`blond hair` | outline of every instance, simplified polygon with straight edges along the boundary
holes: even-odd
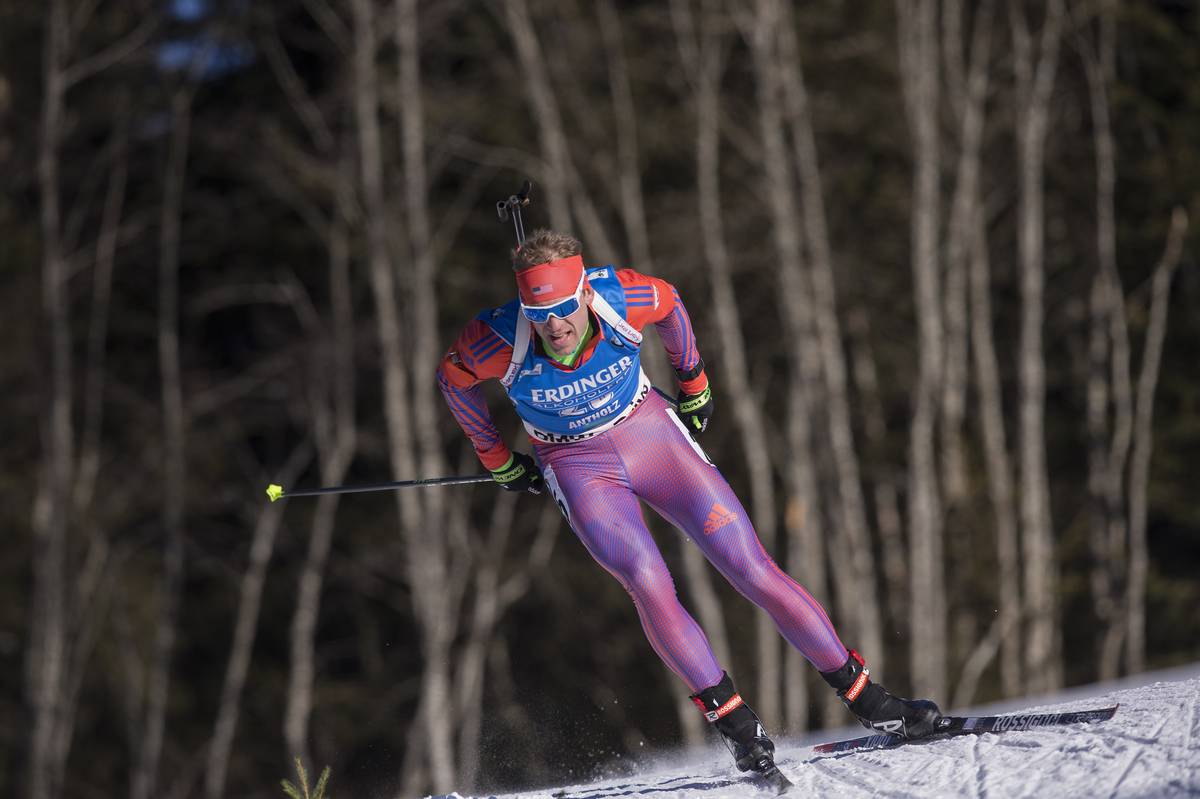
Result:
[[[536,230],[524,240],[523,244],[512,252],[511,258],[514,271],[520,272],[543,263],[581,254],[582,246],[579,240],[568,234],[541,228]]]

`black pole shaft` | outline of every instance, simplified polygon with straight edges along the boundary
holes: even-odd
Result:
[[[374,484],[339,486],[284,491],[280,498],[304,496],[382,491],[410,487],[441,486],[488,482],[492,482],[494,478],[489,474],[473,475],[432,478]]]

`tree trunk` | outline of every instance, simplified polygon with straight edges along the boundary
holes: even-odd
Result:
[[[908,568],[904,550],[903,526],[898,502],[896,468],[885,465],[867,479],[872,484],[879,534],[885,592],[881,608],[886,608],[884,623],[900,625],[902,619],[908,619]],[[865,442],[871,452],[886,453],[888,435],[886,415],[881,398],[875,358],[873,352],[868,308],[858,307],[851,310],[848,320],[848,330],[851,346],[854,386],[862,407]],[[835,707],[841,709],[840,700]]]
[[[384,411],[388,432],[388,451],[394,477],[411,476],[417,471],[415,439],[412,420],[408,414],[411,399],[405,345],[413,343],[401,328],[393,260],[388,239],[390,218],[384,192],[384,165],[378,108],[379,101],[376,28],[378,21],[372,0],[354,0],[352,7],[355,45],[353,87],[356,128],[359,140],[362,201],[367,232],[368,263],[376,311],[376,329],[384,381]],[[406,565],[417,623],[421,632],[424,670],[418,710],[434,793],[447,790],[456,780],[453,734],[449,720],[449,665],[444,655],[455,634],[441,607],[445,571],[440,538],[427,536],[421,496],[416,492],[396,491],[395,499],[406,547]]]
[[[1115,679],[1119,674],[1121,651],[1126,632],[1121,596],[1126,566],[1126,519],[1124,477],[1132,436],[1132,387],[1125,301],[1116,260],[1115,187],[1115,150],[1109,116],[1108,90],[1115,80],[1115,9],[1110,1],[1101,6],[1098,52],[1093,52],[1085,41],[1081,46],[1091,105],[1097,181],[1097,242],[1098,268],[1089,300],[1090,332],[1087,407],[1089,451],[1088,483],[1091,525],[1090,542],[1093,559],[1091,580],[1096,612],[1103,629],[1097,652],[1099,677],[1103,680]],[[1113,416],[1111,442],[1109,438],[1110,402]]]
[[[268,181],[284,201],[291,205],[326,246],[329,264],[330,319],[327,329],[312,318],[307,326],[314,356],[309,404],[322,485],[342,484],[357,448],[353,291],[351,277],[351,232],[357,216],[349,142],[338,139],[290,61],[275,29],[270,27],[263,50],[275,76],[297,118],[301,120],[319,160],[332,176],[321,200],[332,206],[328,216],[320,211],[321,203],[310,201],[300,188],[269,174]],[[322,589],[340,498],[335,494],[318,498],[310,526],[309,545],[296,588],[296,605],[291,624],[288,683],[282,728],[290,763],[295,757],[310,763],[309,732],[313,712],[316,671],[316,633],[320,615]],[[291,173],[285,160],[282,171]]]
[[[398,102],[400,117],[405,217],[412,271],[410,303],[413,335],[411,366],[414,381],[413,410],[423,474],[444,474],[445,464],[438,429],[440,398],[432,379],[441,351],[438,327],[437,267],[431,247],[431,227],[428,195],[429,181],[425,164],[426,156],[425,122],[420,65],[420,30],[417,0],[395,0],[398,71]],[[431,525],[442,518],[447,494],[431,491],[425,498],[425,511]]]
[[[602,0],[597,7],[608,63],[609,83],[615,122],[619,189],[619,207],[635,268],[646,273],[655,273],[642,193],[637,126],[637,112],[630,84],[628,68],[624,52],[620,19],[611,0]],[[688,713],[695,715],[694,706]]]
[[[1147,520],[1147,492],[1153,437],[1152,430],[1153,406],[1164,339],[1172,278],[1181,261],[1183,243],[1188,224],[1187,214],[1182,207],[1177,207],[1173,213],[1165,251],[1155,271],[1150,313],[1137,389],[1133,452],[1129,478],[1130,520],[1128,591],[1127,607],[1126,666],[1129,673],[1139,673],[1145,668],[1145,598],[1149,561],[1146,532]]]
[[[1098,272],[1093,281],[1089,299],[1089,352],[1087,376],[1088,486],[1090,534],[1089,541],[1092,560],[1090,582],[1093,602],[1101,636],[1096,651],[1098,678],[1107,681],[1118,677],[1124,625],[1117,579],[1125,564],[1124,536],[1115,542],[1109,538],[1112,527],[1124,522],[1124,513],[1115,512],[1114,503],[1121,503],[1123,498],[1110,495],[1109,418],[1110,391],[1109,378],[1110,316],[1114,311],[1110,284],[1105,275]],[[1120,549],[1113,550],[1113,543],[1119,543]]]
[[[335,486],[343,481],[354,455],[357,439],[355,415],[354,323],[346,204],[349,178],[344,163],[339,169],[336,209],[327,226],[330,271],[329,276],[331,311],[329,346],[318,346],[316,351],[326,356],[314,369],[321,383],[320,396],[314,399],[316,437],[322,483]],[[283,725],[289,755],[311,763],[308,750],[308,731],[313,708],[313,689],[316,676],[315,659],[315,642],[324,574],[332,539],[339,500],[338,495],[326,495],[319,498],[311,526],[308,550],[299,581],[291,631],[291,647],[288,690]]]
[[[734,295],[729,254],[725,243],[720,184],[719,85],[724,66],[721,55],[722,46],[713,3],[705,3],[700,29],[697,33],[688,0],[675,0],[672,4],[673,21],[685,68],[692,75],[696,122],[696,163],[701,234],[712,286],[714,310],[717,322],[720,370],[726,377],[723,388],[729,392],[735,421],[743,440],[751,487],[751,504],[756,530],[767,553],[773,552],[777,541],[773,479],[762,412],[751,390],[739,309]],[[754,704],[767,727],[778,727],[782,716],[779,634],[769,617],[761,611],[756,614],[758,684]]]
[[[514,521],[517,496],[507,492],[497,492],[486,537],[483,542],[484,554],[475,567],[474,598],[467,641],[457,656],[458,666],[454,689],[454,711],[457,722],[460,781],[464,790],[473,790],[478,777],[486,675],[487,645],[505,609],[506,596],[502,596],[502,577],[500,566]]]
[[[851,591],[839,587],[839,607],[852,635],[857,636],[857,647],[870,654],[873,669],[882,673],[888,656],[883,641],[883,620],[877,593],[877,577],[858,460],[852,430],[847,371],[838,313],[833,254],[828,229],[820,168],[794,22],[789,4],[783,4],[778,28],[781,68],[779,73],[801,190],[801,219],[812,266],[809,271],[816,342],[819,353],[831,451],[835,469],[837,494],[833,506],[838,527],[836,545],[849,553],[848,579],[854,581]],[[842,570],[835,570],[834,580],[842,580]]]
[[[1015,53],[1019,198],[1018,243],[1021,307],[1018,366],[1020,390],[1019,426],[1020,470],[1020,501],[1025,599],[1029,614],[1025,645],[1026,689],[1034,693],[1054,690],[1062,685],[1060,629],[1057,620],[1057,568],[1050,508],[1044,425],[1045,403],[1045,361],[1043,340],[1044,304],[1044,162],[1050,98],[1054,84],[1064,6],[1060,0],[1049,0],[1036,55],[1020,4],[1010,3]]]
[[[528,546],[529,554],[520,567],[507,574],[502,573],[500,566],[507,561],[506,553],[513,529],[522,529],[515,521],[517,497],[506,492],[498,492],[486,537],[475,545],[484,552],[474,571],[474,598],[467,640],[457,658],[459,667],[455,675],[454,711],[459,738],[461,780],[469,790],[479,777],[480,741],[484,720],[486,673],[490,643],[506,611],[529,591],[532,575],[544,569],[553,550],[560,526],[557,510],[551,502],[543,506],[533,543],[522,542],[521,546]],[[463,504],[451,514],[462,518],[458,523],[465,524],[467,508]]]
[[[191,92],[186,88],[178,88],[172,99],[170,150],[164,178],[164,192],[160,229],[158,342],[163,420],[164,461],[162,487],[164,540],[163,573],[156,626],[154,653],[147,680],[146,716],[140,753],[132,787],[133,799],[148,799],[158,791],[158,772],[165,730],[172,658],[177,630],[180,597],[184,571],[185,463],[185,420],[179,339],[179,273],[182,202],[189,147],[191,116]]]
[[[106,376],[106,346],[108,339],[113,276],[128,176],[130,103],[128,93],[123,93],[118,97],[114,114],[113,163],[104,205],[100,230],[96,243],[95,272],[93,280],[93,308],[87,340],[87,367],[84,379],[84,407],[78,470],[74,483],[73,503],[77,513],[86,516],[95,495],[95,488],[100,466],[100,446]]]
[[[908,567],[902,518],[898,496],[901,467],[884,462],[874,474],[868,474],[867,481],[872,487],[878,529],[884,591],[880,607],[882,624],[898,629],[906,625],[909,611]],[[886,453],[888,449],[888,435],[886,415],[881,398],[869,320],[869,312],[864,306],[850,310],[847,328],[851,346],[852,370],[856,393],[862,408],[865,444],[872,453]],[[835,694],[829,694],[823,706],[825,726],[835,726],[844,723],[844,707]]]
[[[948,656],[942,520],[934,446],[938,391],[942,378],[941,366],[944,354],[942,295],[938,266],[940,150],[937,127],[939,94],[937,62],[936,3],[925,0],[914,10],[899,2],[901,68],[906,104],[914,145],[914,197],[912,221],[913,270],[918,318],[919,374],[914,392],[914,410],[909,449],[908,513],[909,523],[910,614],[912,687],[915,695],[935,697],[945,695]]]
[[[601,33],[605,44],[616,134],[619,208],[634,267],[643,273],[656,274],[642,196],[636,109],[631,89],[619,16],[610,0],[604,0],[597,5]],[[685,541],[682,551],[684,585],[696,607],[698,619],[719,661],[728,664],[730,651],[723,613],[712,584],[706,562],[698,548]],[[683,741],[688,746],[699,746],[704,741],[705,723],[693,704],[683,692],[675,703]],[[670,372],[661,347],[651,344],[642,348],[648,374],[668,376]],[[664,667],[665,682],[673,693],[679,688],[679,678],[670,669]]]
[[[759,0],[753,22],[745,26],[754,61],[759,115],[759,129],[773,240],[779,264],[779,312],[789,339],[797,344],[791,349],[790,403],[787,428],[790,465],[785,474],[788,493],[785,521],[790,543],[788,565],[818,597],[826,598],[820,498],[813,468],[811,421],[812,396],[821,395],[818,339],[809,323],[813,316],[813,302],[805,272],[799,203],[794,183],[795,169],[784,136],[783,76],[789,66],[781,62],[777,34],[781,24],[788,24],[775,0]],[[783,728],[793,733],[806,729],[808,712],[807,669],[799,652],[787,649]],[[859,606],[846,601],[849,583],[841,594],[847,609]]]
[[[204,775],[206,799],[218,799],[224,795],[230,758],[240,711],[240,702],[249,671],[261,605],[267,568],[274,551],[274,545],[286,505],[271,503],[260,505],[250,545],[249,561],[241,579],[238,607],[229,657],[220,695],[212,739],[209,744]],[[279,474],[284,485],[291,484],[310,458],[310,447],[307,441],[295,449]]]
[[[974,220],[980,200],[981,151],[985,121],[985,102],[988,94],[991,27],[994,4],[992,0],[981,3],[974,15],[969,55],[963,54],[962,5],[960,0],[950,0],[945,7],[943,48],[953,105],[959,124],[959,155],[947,237],[945,307],[946,368],[941,397],[942,471],[947,504],[951,509],[967,497],[968,487],[962,430],[966,401],[969,350],[968,283],[971,240],[975,233]]]
[[[989,496],[994,517],[998,573],[996,595],[1000,639],[999,650],[1002,689],[1005,696],[1017,696],[1023,689],[1021,649],[1021,604],[1018,551],[1019,547],[1012,481],[1013,470],[1007,444],[998,361],[994,344],[990,270],[983,206],[977,202],[970,259],[971,333],[974,367],[980,406],[980,418]]]
[[[968,355],[971,330],[969,287],[976,249],[974,239],[983,233],[977,222],[982,215],[981,158],[989,80],[989,64],[994,2],[983,2],[976,11],[972,23],[969,55],[963,52],[963,21],[961,4],[956,0],[945,5],[943,52],[949,78],[949,94],[959,125],[959,154],[947,236],[945,309],[946,367],[941,397],[942,471],[948,514],[968,501],[969,484],[962,431],[969,371]],[[1007,690],[1019,690],[1015,682],[1016,642],[1019,596],[1007,593],[1011,585],[998,593],[997,619],[979,643],[964,648],[965,666],[973,673],[962,675],[955,697],[972,692],[979,676],[994,656],[1002,653],[1002,680]],[[969,529],[951,539],[959,543],[952,552],[949,566],[955,573],[968,574],[979,567],[968,542],[982,531],[966,517],[956,520]],[[966,609],[962,620],[967,630],[975,626]],[[990,329],[990,320],[982,321]]]
[[[441,402],[433,377],[441,350],[438,331],[436,269],[431,248],[424,112],[420,66],[420,30],[417,0],[396,0],[394,7],[403,174],[402,181],[409,261],[412,265],[411,278],[401,285],[409,288],[408,318],[413,321],[409,357],[412,425],[422,474],[437,475],[446,473],[439,432],[438,412]],[[460,766],[469,755],[456,749],[452,691],[454,659],[450,651],[460,625],[458,612],[471,568],[465,557],[451,555],[452,548],[466,542],[465,518],[456,526],[446,526],[446,493],[430,492],[421,497],[422,527],[405,529],[408,557],[416,607],[423,629],[425,673],[423,677],[422,716],[430,738],[429,763],[435,792],[451,789],[458,777]],[[441,528],[446,535],[431,538],[426,532]]]
[[[827,597],[825,532],[819,505],[820,498],[811,458],[811,417],[801,389],[793,378],[787,435],[789,448],[793,454],[785,476],[788,493],[785,515],[785,528],[789,543],[788,572],[800,578],[809,592],[817,597]],[[785,659],[785,729],[788,734],[795,735],[807,729],[810,703],[808,685],[814,676],[811,664],[794,648],[788,647]],[[835,701],[833,692],[828,692],[822,707],[827,708]]]
[[[542,181],[550,213],[551,226],[560,231],[569,231],[571,224],[569,201],[570,190],[568,175],[569,146],[563,131],[557,106],[526,3],[522,0],[504,0],[504,20],[511,34],[521,66],[523,79],[538,128],[540,144],[546,163]]]
[[[112,164],[95,247],[95,263],[84,375],[83,418],[78,458],[71,492],[74,518],[79,519],[86,544],[85,560],[73,577],[75,589],[69,615],[67,660],[61,705],[63,709],[52,741],[53,771],[62,783],[78,712],[78,699],[95,644],[107,620],[110,592],[119,579],[119,564],[114,564],[110,535],[96,522],[92,507],[100,465],[107,347],[113,276],[128,173],[128,98],[122,94],[115,103],[113,139],[110,151]]]
[[[615,250],[609,240],[587,189],[581,185],[571,157],[568,134],[549,78],[551,71],[547,65],[525,0],[504,0],[506,24],[515,44],[525,85],[539,133],[539,142],[546,165],[546,191],[551,213],[551,226],[561,231],[570,231],[572,222],[570,207],[574,207],[583,239],[587,244],[587,252],[602,255],[601,264],[614,256]]]
[[[30,621],[30,641],[26,663],[27,694],[33,716],[29,747],[28,782],[30,799],[55,799],[61,790],[61,774],[55,773],[53,746],[60,718],[68,657],[66,634],[66,564],[71,485],[74,461],[74,434],[72,418],[72,336],[65,266],[61,250],[61,217],[58,168],[65,87],[63,73],[68,33],[68,11],[64,0],[51,0],[47,13],[44,59],[44,77],[38,169],[42,256],[42,299],[47,339],[50,343],[48,412],[42,421],[44,447],[38,488],[33,507],[33,597]]]

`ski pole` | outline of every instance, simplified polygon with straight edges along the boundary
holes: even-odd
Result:
[[[522,207],[528,206],[531,200],[530,196],[532,185],[531,180],[525,180],[519,192],[510,196],[505,200],[497,201],[496,206],[499,219],[502,224],[507,222],[510,218],[513,222],[518,248],[522,247],[525,237],[525,232],[521,212]]]
[[[493,477],[489,474],[454,476],[372,484],[323,487],[285,492],[283,485],[271,484],[266,489],[266,493],[271,502],[290,497],[381,491],[420,486],[438,486],[493,482]]]
[[[656,386],[652,386],[653,390],[657,393],[671,406],[677,410],[678,408],[678,403],[676,399],[663,390]]]

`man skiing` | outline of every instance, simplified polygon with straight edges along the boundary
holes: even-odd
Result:
[[[740,593],[768,613],[785,639],[810,661],[865,726],[909,738],[930,734],[940,713],[931,701],[898,699],[872,680],[861,656],[843,645],[821,605],[766,554],[740,501],[693,437],[705,430],[713,409],[712,394],[687,313],[673,285],[630,269],[584,268],[580,242],[568,235],[540,229],[522,242],[512,256],[519,297],[472,320],[439,364],[436,378],[450,409],[497,483],[508,490],[538,492],[547,487],[576,535],[598,563],[611,573],[631,596],[651,647],[692,692],[692,699],[730,747],[739,770],[778,775],[773,762],[774,744],[716,659],[703,631],[678,600],[670,573],[642,517],[639,498],[684,532]],[[529,434],[534,456],[509,451],[492,421],[479,384],[486,379],[500,380]],[[679,380],[678,403],[674,407],[653,390],[640,365],[641,330],[654,323]]]

